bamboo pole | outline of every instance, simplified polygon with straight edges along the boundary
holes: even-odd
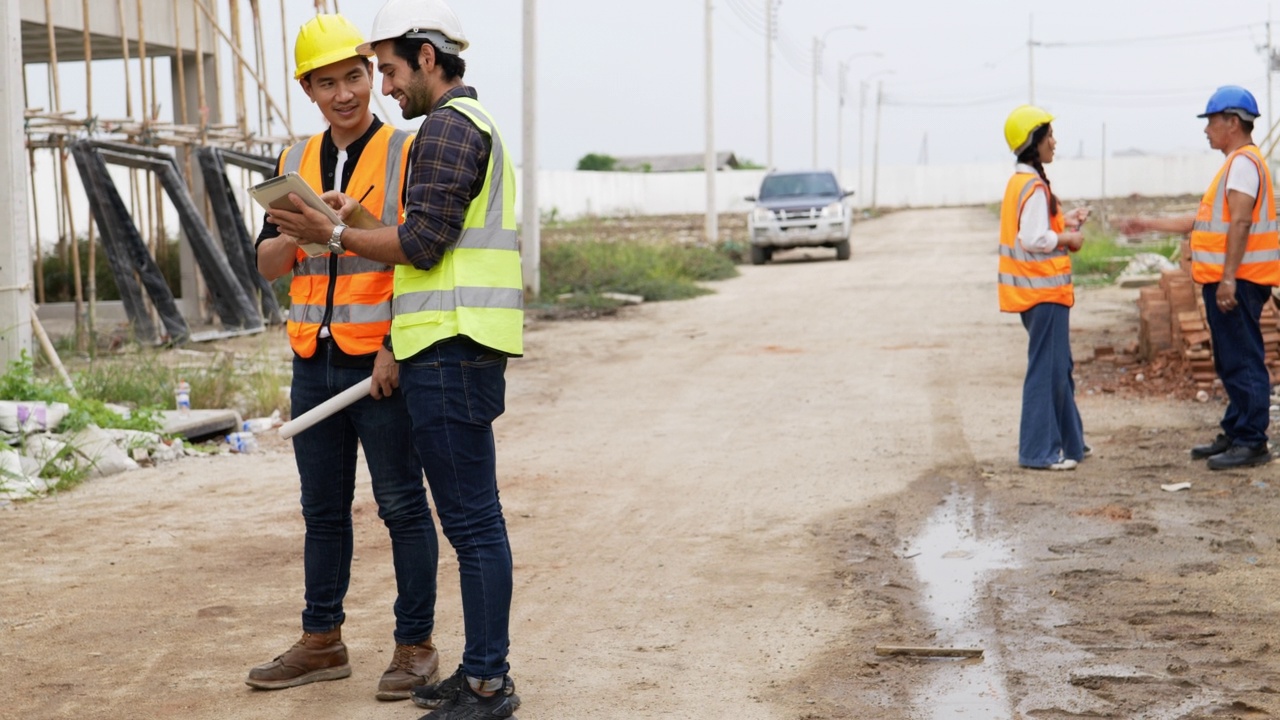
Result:
[[[281,20],[280,24],[281,32],[283,62],[282,66],[288,76],[291,65],[289,54],[289,39],[287,33],[286,4],[286,0],[280,0]],[[292,128],[291,94],[290,87],[286,81],[285,99],[286,111],[286,125]]]
[[[203,144],[206,138],[206,129],[209,124],[209,113],[207,105],[204,66],[204,54],[202,48],[202,26],[200,13],[193,13],[195,37],[195,52],[197,72],[197,81],[198,103],[201,117],[200,124],[200,139]]]
[[[271,94],[266,91],[266,82],[249,67],[249,63],[239,51],[238,47],[222,28],[217,23],[217,19],[202,0],[192,0],[199,10],[211,21],[213,29],[230,45],[231,50],[239,61],[239,66],[248,72],[255,81],[266,93],[266,99],[279,116],[284,116]],[[295,135],[290,124],[285,128],[289,136]]]
[[[68,172],[65,145],[65,140],[60,137],[58,151],[62,181],[62,200],[65,204],[65,210],[70,239],[72,264],[74,279],[76,324],[75,329],[77,349],[83,351],[85,347],[84,320],[84,299],[78,243],[74,230],[68,181]],[[56,35],[53,23],[51,0],[45,0],[47,33],[50,49],[49,65],[53,87],[53,103],[55,112],[61,111]]]
[[[88,258],[87,283],[88,319],[87,326],[90,350],[96,350],[96,305],[97,301],[96,274],[97,259],[95,231],[96,227],[91,210],[87,221],[88,237]],[[85,63],[86,117],[89,123],[89,128],[93,127],[92,43],[89,25],[89,0],[82,0],[82,34]]]
[[[265,77],[265,51],[261,23],[260,5],[259,0],[249,0],[252,20],[255,49],[256,71],[259,76]],[[270,112],[265,103],[265,88],[259,87],[257,92],[258,112],[258,137],[267,134],[270,121]]]
[[[38,319],[37,306],[33,303],[30,308],[32,326],[41,347],[47,358],[57,371],[72,396],[78,396],[75,386],[66,370],[42,324]]]
[[[134,118],[130,64],[130,55],[128,43],[124,0],[117,0],[117,11],[121,42],[125,82],[126,114],[130,119]],[[138,171],[134,169],[129,169],[128,174],[130,181],[130,212],[133,217],[139,217],[141,212],[138,188]],[[145,122],[143,128],[143,133],[147,132]]]
[[[36,286],[36,296],[39,302],[44,302],[45,297],[43,255],[40,233],[38,206],[34,201],[34,194],[36,186],[36,173],[35,150],[28,131],[26,141],[30,172],[29,195],[32,199],[31,206],[33,213],[34,230],[32,234],[35,240]],[[24,108],[29,108],[29,89],[26,74],[23,72],[23,84]],[[24,110],[24,118],[29,111]]]
[[[248,126],[247,111],[244,94],[244,71],[247,66],[236,64],[233,69],[233,86],[235,94],[236,120],[242,135],[247,139],[249,135]],[[241,54],[236,49],[243,46],[241,34],[241,22],[239,8],[239,0],[228,0],[229,10],[229,21],[231,32],[231,46],[238,56]]]

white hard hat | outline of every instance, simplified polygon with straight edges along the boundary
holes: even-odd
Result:
[[[469,45],[456,14],[443,0],[388,0],[374,17],[372,30],[367,41],[356,50],[363,54],[373,54],[372,45],[378,42],[401,37],[430,40],[440,52],[455,55],[466,49]]]

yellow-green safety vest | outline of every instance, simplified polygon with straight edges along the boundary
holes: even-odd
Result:
[[[512,356],[523,355],[523,284],[515,212],[515,172],[494,122],[477,100],[458,96],[443,105],[460,113],[491,139],[491,150],[483,187],[467,207],[459,241],[445,252],[438,264],[425,271],[408,264],[395,266],[391,339],[396,360],[405,360],[435,343],[456,336],[466,336],[481,345]]]

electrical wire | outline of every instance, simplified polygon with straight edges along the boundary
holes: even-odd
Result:
[[[1036,47],[1053,48],[1096,47],[1114,45],[1127,45],[1184,40],[1194,38],[1205,38],[1218,36],[1222,39],[1230,39],[1224,36],[1233,34],[1237,35],[1249,32],[1251,28],[1257,27],[1261,23],[1252,23],[1244,25],[1234,26],[1224,28],[1160,35],[1081,41],[1032,41]]]

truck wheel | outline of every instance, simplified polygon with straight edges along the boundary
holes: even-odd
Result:
[[[851,257],[850,240],[846,240],[836,244],[835,248],[836,250],[836,260],[847,260]]]
[[[763,265],[768,261],[771,254],[767,247],[756,245],[752,245],[751,250],[751,261],[753,265]]]

